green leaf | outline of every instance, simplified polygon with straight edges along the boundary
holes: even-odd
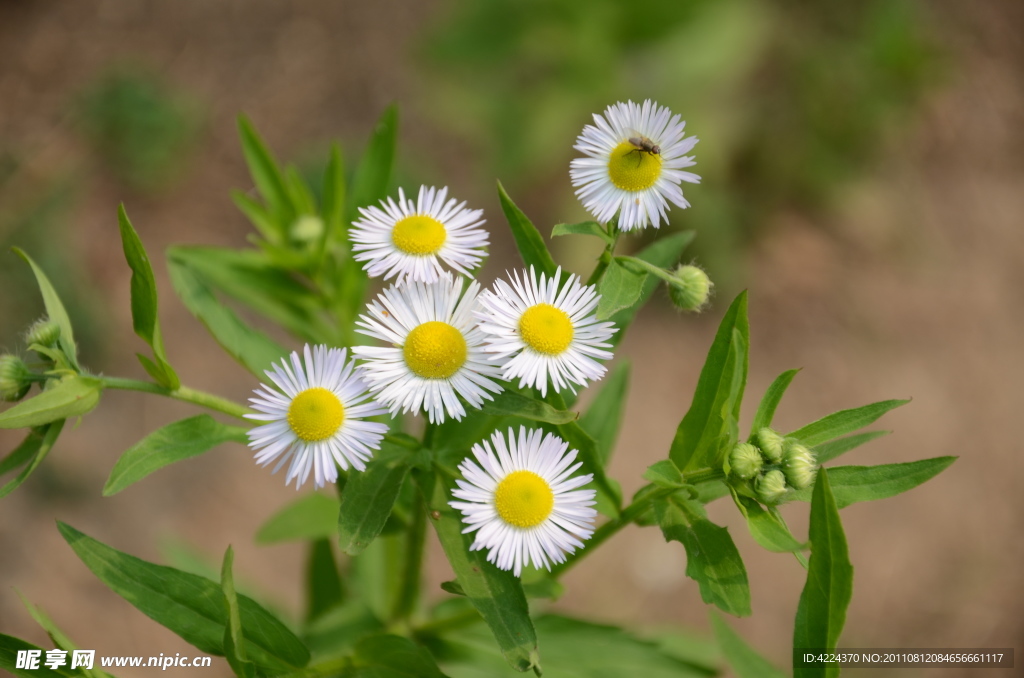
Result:
[[[838,411],[786,435],[796,438],[808,446],[816,446],[859,429],[872,423],[891,410],[910,402],[909,400],[887,400],[857,408]]]
[[[74,376],[63,379],[59,383],[36,396],[20,403],[0,414],[0,429],[11,429],[37,426],[58,420],[84,415],[96,407],[99,402],[103,384],[101,380],[92,377]]]
[[[221,586],[227,618],[227,623],[224,633],[223,641],[226,659],[237,677],[241,678],[255,678],[256,674],[255,665],[247,659],[237,594],[235,590],[232,570],[233,564],[233,550],[230,545],[225,552],[221,574]]]
[[[681,487],[684,483],[683,478],[680,472],[670,460],[661,460],[648,467],[643,476],[644,479],[661,487],[668,488]]]
[[[397,133],[398,115],[397,107],[393,103],[384,112],[377,123],[355,173],[352,183],[351,200],[346,206],[345,224],[349,224],[358,217],[357,208],[374,205],[386,197],[394,163]]]
[[[44,436],[45,428],[40,428],[31,430],[21,444],[0,461],[0,476],[8,473],[18,468],[26,463],[36,455],[42,443]]]
[[[678,427],[670,451],[670,457],[682,471],[716,465],[730,439],[730,434],[737,421],[748,369],[749,325],[747,318],[747,296],[745,291],[736,298],[724,316],[701,372],[691,405]]]
[[[866,443],[889,434],[889,431],[872,431],[840,438],[815,446],[813,449],[818,463],[822,464],[834,459],[847,452]]]
[[[103,490],[104,496],[110,496],[117,493],[167,465],[202,454],[225,442],[248,443],[247,428],[222,424],[205,413],[172,423],[150,434],[121,455],[111,472]]]
[[[602,465],[607,465],[611,458],[623,418],[630,375],[630,364],[624,361],[616,364],[604,380],[589,407],[579,420],[580,425],[587,434],[595,440]]]
[[[259,528],[255,538],[256,542],[262,544],[272,544],[284,541],[333,538],[336,534],[339,509],[341,505],[341,501],[320,493],[312,493],[304,496],[278,511]]]
[[[772,552],[796,552],[804,549],[808,546],[800,542],[794,537],[777,511],[773,509],[766,509],[756,501],[733,491],[732,496],[741,513],[746,519],[751,535],[760,546]]]
[[[582,223],[570,224],[561,223],[554,226],[551,235],[553,237],[578,234],[595,236],[603,240],[608,245],[614,244],[614,239],[600,224],[595,221],[587,221]]]
[[[801,595],[796,616],[793,646],[795,651],[799,648],[813,648],[818,652],[832,652],[836,647],[845,621],[847,607],[852,597],[853,567],[849,560],[847,544],[836,503],[831,491],[828,471],[820,469],[811,505],[809,534],[812,547],[806,583]],[[794,668],[794,678],[839,676],[838,664],[815,664],[802,666],[797,662]]]
[[[840,509],[855,503],[892,497],[916,487],[937,475],[951,465],[958,458],[953,455],[910,462],[872,466],[847,466],[833,467],[829,469],[829,477],[835,504]],[[813,484],[812,486],[786,496],[785,501],[797,500],[808,501],[813,495]]]
[[[751,428],[751,437],[762,428],[770,427],[775,412],[783,396],[793,379],[800,370],[794,369],[785,372],[778,376],[769,387],[758,406]]]
[[[132,276],[130,284],[133,327],[137,335],[149,344],[154,352],[156,375],[144,361],[143,364],[160,385],[172,390],[179,388],[180,380],[167,360],[158,318],[158,300],[155,279],[150,261],[143,245],[127,215],[123,203],[118,208],[119,226],[123,251],[127,262],[132,271]]]
[[[271,243],[277,244],[281,242],[283,228],[279,228],[273,218],[261,204],[245,193],[236,189],[231,191],[231,197],[236,206],[249,220],[256,228],[262,237]]]
[[[313,540],[310,544],[306,570],[306,591],[307,623],[321,616],[344,602],[344,588],[333,551],[332,540],[325,538]]]
[[[284,179],[278,164],[262,141],[250,121],[244,116],[239,116],[238,125],[244,156],[254,183],[273,214],[279,230],[282,236],[286,234],[286,230],[294,219],[295,213]]]
[[[116,550],[97,541],[63,523],[58,522],[59,531],[79,557],[99,579],[143,613],[166,627],[203,652],[224,656],[223,638],[228,621],[221,586],[207,578],[147,562]],[[273,615],[247,596],[237,596],[242,627],[250,631],[244,642],[245,652],[262,672],[274,674],[305,666],[309,659],[308,651],[299,639]]]
[[[189,311],[202,322],[217,341],[231,356],[255,375],[262,378],[266,370],[289,352],[264,334],[241,321],[235,313],[220,303],[200,277],[183,263],[175,260],[175,248],[170,248],[167,255],[170,275],[174,288]]]
[[[618,312],[632,307],[639,301],[644,290],[646,280],[648,276],[646,272],[630,270],[613,259],[608,265],[597,285],[600,298],[596,312],[598,320],[606,320]]]
[[[35,455],[30,463],[13,479],[0,488],[0,498],[4,497],[20,486],[43,461],[55,443],[66,421],[62,419],[51,423],[31,432],[20,448],[32,448]],[[38,435],[38,442],[32,437]]]
[[[486,552],[482,550],[470,551],[475,535],[463,533],[463,525],[458,513],[448,505],[453,485],[445,482],[436,472],[422,474],[418,472],[414,475],[431,510],[431,522],[463,591],[489,627],[507,662],[516,670],[523,671],[540,668],[536,633],[529,615],[527,600],[520,580],[510,571],[500,570],[486,559]]]
[[[345,674],[346,678],[413,678],[447,678],[441,671],[430,652],[406,638],[394,635],[375,635],[360,640],[356,645],[353,659],[354,671]]]
[[[498,190],[501,206],[512,231],[518,249],[521,255],[527,270],[534,268],[538,277],[543,274],[549,279],[553,277],[558,268],[546,246],[542,237],[537,229],[524,213],[514,204],[499,181]]]
[[[737,678],[785,678],[786,674],[779,670],[748,645],[731,627],[720,615],[712,611],[711,616],[712,623],[718,643],[729,664],[736,673]]]
[[[385,442],[377,456],[364,472],[350,474],[342,493],[340,509],[337,515],[337,526],[339,545],[344,552],[351,556],[358,555],[379,535],[392,511],[409,469],[410,456],[407,450]]]
[[[26,253],[14,246],[13,251],[29,264],[36,278],[49,319],[57,324],[60,328],[59,347],[67,358],[72,368],[78,371],[77,351],[70,319],[57,293],[46,275]]]
[[[55,647],[68,652],[66,668],[70,671],[71,653],[79,648],[67,636],[41,609],[29,602],[18,590],[18,594],[27,610],[39,626],[45,630]],[[92,669],[79,668],[74,673],[80,673],[88,678],[109,678],[108,674],[96,668]],[[41,660],[45,661],[45,652]]]
[[[344,168],[341,151],[337,144],[332,144],[328,163],[324,173],[321,206],[320,214],[325,226],[323,237],[320,247],[321,251],[325,249],[328,243],[333,242],[335,238],[340,238],[344,229],[343,218],[346,196],[346,190]]]
[[[45,666],[46,651],[39,647],[21,639],[0,633],[0,668],[19,678],[46,678],[69,677],[81,678],[86,675],[79,669],[69,669],[70,663],[55,670]],[[22,669],[16,668],[18,651],[40,651],[39,666],[35,669]]]
[[[557,427],[558,434],[568,443],[570,449],[576,449],[579,453],[577,459],[582,465],[578,473],[585,474],[593,474],[593,483],[598,495],[597,509],[612,518],[617,518],[621,508],[622,494],[617,482],[607,476],[598,450],[596,441],[582,429],[578,422],[573,421]]]
[[[727,529],[717,525],[691,511],[684,510],[678,503],[673,501],[657,503],[658,521],[666,541],[678,541],[684,545],[687,555],[686,575],[697,582],[704,602],[715,605],[725,612],[737,616],[751,615],[749,586],[744,563]]]
[[[557,409],[546,403],[512,391],[506,390],[493,396],[493,400],[486,401],[481,409],[484,413],[499,416],[515,416],[527,419],[554,424],[562,424],[577,420],[579,415],[577,412]]]

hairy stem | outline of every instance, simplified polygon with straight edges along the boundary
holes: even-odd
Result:
[[[106,389],[129,390],[161,395],[197,405],[241,419],[245,419],[245,415],[251,412],[249,408],[224,398],[201,391],[182,386],[175,390],[169,389],[154,383],[137,380],[111,377],[100,377]]]

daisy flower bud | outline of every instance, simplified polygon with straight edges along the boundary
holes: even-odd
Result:
[[[730,472],[734,475],[745,480],[750,480],[759,474],[763,466],[763,461],[760,450],[755,446],[749,443],[738,443],[733,449],[729,457]]]
[[[784,449],[784,438],[772,429],[766,427],[758,430],[754,438],[754,442],[760,449],[767,460],[773,463],[781,463]]]
[[[26,333],[25,338],[27,344],[37,344],[48,347],[52,347],[56,345],[60,336],[60,328],[58,324],[48,318],[41,318],[32,325]]]
[[[756,484],[756,492],[759,498],[764,504],[773,505],[777,503],[787,492],[786,480],[782,471],[778,470],[772,470],[759,478]]]
[[[325,227],[322,219],[314,215],[303,215],[296,220],[290,227],[290,235],[295,241],[304,242],[310,242],[318,240],[322,235]]]
[[[23,361],[16,356],[8,354],[0,355],[0,400],[10,402],[18,401],[25,396],[32,384],[31,373]]]
[[[697,266],[689,265],[681,265],[674,271],[673,278],[677,281],[669,284],[669,295],[674,305],[682,310],[698,312],[707,304],[713,284],[705,272]]]
[[[783,471],[790,486],[796,489],[804,489],[813,483],[816,473],[816,459],[814,453],[801,443],[794,441],[788,441],[786,447],[783,458]]]

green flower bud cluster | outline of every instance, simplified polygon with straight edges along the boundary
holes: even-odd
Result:
[[[668,285],[670,298],[674,305],[682,310],[688,311],[699,312],[707,305],[713,285],[708,276],[702,269],[693,265],[679,265],[672,274],[672,281]]]
[[[757,431],[750,442],[737,443],[729,455],[727,463],[728,472],[735,477],[749,483],[756,496],[766,505],[775,505],[791,490],[804,489],[814,483],[817,467],[815,454],[797,439],[784,437],[767,427]]]
[[[9,354],[2,354],[0,358],[0,400],[10,402],[18,401],[25,396],[33,383],[32,374],[26,365],[19,357]]]

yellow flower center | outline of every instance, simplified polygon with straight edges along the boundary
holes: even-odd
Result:
[[[444,225],[432,217],[424,215],[413,215],[399,220],[395,225],[392,232],[392,240],[395,246],[405,253],[415,255],[426,255],[435,253],[442,247],[446,240],[447,234]]]
[[[623,190],[634,192],[645,190],[652,187],[661,174],[662,158],[660,154],[649,153],[638,148],[628,141],[623,141],[611,152],[608,164],[609,177],[615,186]]]
[[[407,336],[403,350],[404,359],[409,368],[420,377],[444,379],[452,376],[460,369],[467,359],[467,347],[465,339],[460,331],[446,323],[438,321],[430,321],[417,326]]]
[[[547,303],[541,303],[528,308],[521,317],[519,323],[519,329],[522,339],[529,347],[538,352],[549,355],[558,355],[568,348],[574,336],[574,331],[572,323],[568,315],[560,309]]]
[[[344,407],[338,397],[330,391],[320,386],[300,392],[292,401],[287,414],[287,420],[291,428],[300,439],[306,442],[315,442],[327,439],[336,433],[344,421]]]
[[[548,483],[536,473],[525,470],[512,472],[498,484],[495,493],[495,506],[500,517],[508,524],[521,528],[529,528],[540,524],[551,514],[554,504],[554,495]]]

